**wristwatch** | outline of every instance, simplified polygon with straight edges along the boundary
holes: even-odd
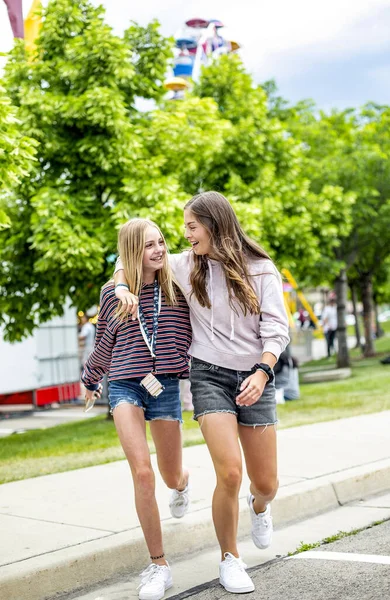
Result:
[[[266,374],[268,378],[268,382],[272,382],[275,378],[275,374],[273,370],[268,364],[264,363],[258,363],[260,364],[255,364],[252,370],[254,372],[258,370],[262,371]]]

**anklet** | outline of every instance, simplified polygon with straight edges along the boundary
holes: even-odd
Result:
[[[151,561],[152,560],[156,560],[164,558],[165,554],[164,552],[162,555],[158,556],[150,556]]]

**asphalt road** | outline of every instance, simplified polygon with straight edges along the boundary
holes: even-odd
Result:
[[[255,591],[244,596],[249,600],[388,600],[390,596],[390,520],[356,534],[322,546],[306,553],[302,553],[288,559],[278,559],[249,570],[256,587]],[[172,597],[171,600],[216,600],[232,598],[232,595],[225,591],[216,580]]]
[[[217,578],[177,594],[170,590],[165,597],[168,600],[232,600],[241,598],[247,600],[390,600],[390,519],[382,524],[367,528],[358,533],[329,544],[325,544],[290,558],[277,558],[254,567],[248,570],[256,586],[256,591],[243,595],[234,595],[227,592],[220,585]],[[57,596],[49,600],[138,600],[137,586],[139,582],[138,574],[133,576],[122,576],[111,582],[107,582],[90,589]],[[180,564],[174,562],[175,587],[180,586],[182,590],[186,590],[185,581],[189,578],[186,569],[191,568],[196,572],[198,565],[202,564],[206,572],[216,573],[216,560],[219,553],[215,555],[206,554],[206,563],[200,555],[195,556],[193,566],[190,555],[185,562],[186,568],[180,568]],[[307,534],[307,526],[303,526],[302,533],[303,540]],[[331,520],[336,511],[323,516]],[[338,531],[334,527],[329,523],[328,530]],[[204,581],[206,577],[200,575],[200,580]],[[212,569],[208,569],[209,561],[212,565]],[[306,522],[314,523],[315,518]],[[345,527],[349,530],[347,522]],[[293,548],[297,548],[296,542]]]

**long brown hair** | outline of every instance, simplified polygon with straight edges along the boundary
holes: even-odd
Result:
[[[143,258],[145,247],[146,235],[146,231],[149,226],[155,227],[158,231],[165,244],[165,239],[159,227],[153,222],[147,219],[139,218],[133,218],[125,223],[121,228],[118,235],[118,251],[123,264],[125,278],[129,286],[130,292],[139,297],[143,280]],[[165,300],[168,305],[175,305],[177,302],[173,275],[168,260],[167,252],[164,257],[163,266],[157,273],[158,282],[165,296]],[[122,312],[121,307],[118,305],[118,313]]]
[[[233,305],[233,296],[237,301],[244,314],[260,314],[259,300],[253,288],[248,267],[248,259],[270,259],[267,253],[255,242],[248,237],[243,230],[232,207],[223,195],[214,191],[208,191],[196,195],[185,205],[184,209],[189,209],[210,234],[210,242],[212,249],[212,257],[219,261],[224,272],[229,295],[229,302],[232,309],[236,311]],[[208,269],[207,256],[198,256],[193,252],[194,264],[190,277],[193,293],[202,307],[212,308],[206,287],[206,277]]]

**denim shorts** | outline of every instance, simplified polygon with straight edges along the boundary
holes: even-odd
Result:
[[[179,386],[179,381],[176,375],[156,375],[157,378],[164,387],[163,392],[156,398],[150,395],[140,383],[143,378],[142,377],[111,381],[108,386],[110,411],[112,413],[117,406],[124,403],[132,404],[141,408],[144,410],[144,416],[146,421],[159,420],[169,420],[182,422],[182,417]]]
[[[252,371],[237,371],[211,364],[196,358],[191,358],[190,378],[194,409],[194,419],[198,420],[200,416],[211,413],[230,413],[236,415],[239,424],[252,427],[277,424],[275,389],[274,382],[267,383],[261,396],[252,406],[240,406],[236,405],[236,399],[240,392],[240,387],[243,381],[250,375]]]

